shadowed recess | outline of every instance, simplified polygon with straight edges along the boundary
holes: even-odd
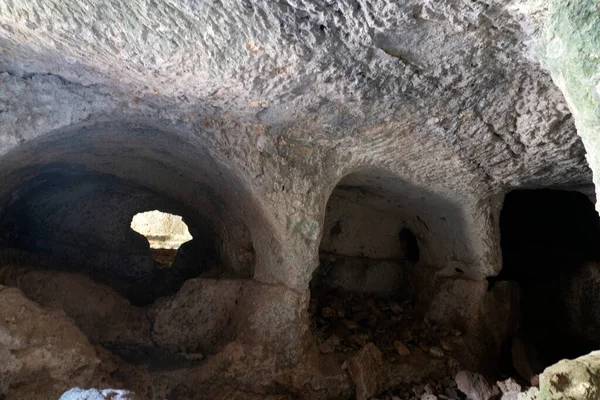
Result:
[[[600,295],[600,221],[592,203],[584,194],[573,191],[544,189],[540,190],[515,190],[506,196],[500,219],[503,268],[497,279],[517,281],[521,288],[521,329],[516,334],[512,344],[512,357],[518,357],[520,353],[525,352],[534,373],[540,373],[543,368],[563,358],[573,358],[587,353],[600,346],[600,307],[597,300]],[[522,375],[528,373],[518,371]]]
[[[0,180],[0,243],[3,256],[13,264],[32,264],[32,255],[49,267],[87,272],[110,284],[137,304],[145,304],[177,290],[184,280],[194,276],[253,278],[257,255],[265,255],[264,270],[270,271],[278,267],[270,263],[276,256],[277,246],[259,204],[251,196],[243,184],[228,167],[212,157],[203,144],[195,142],[190,136],[134,123],[97,123],[56,133],[27,143],[0,159],[0,166],[4,172]],[[193,239],[180,246],[171,268],[164,269],[153,259],[147,239],[130,228],[133,215],[150,210],[159,210],[181,216]],[[257,243],[267,252],[255,253]]]

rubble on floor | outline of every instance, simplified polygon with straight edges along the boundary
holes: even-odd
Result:
[[[407,385],[389,390],[372,399],[377,400],[535,400],[540,400],[536,398],[524,398],[525,394],[527,390],[515,380],[510,378],[494,383],[483,376],[479,374],[468,371],[460,371],[454,378],[446,377],[442,379],[428,379],[416,385]]]
[[[435,358],[452,358],[453,352],[461,347],[463,340],[463,333],[456,329],[440,326],[418,315],[413,301],[407,300],[402,302],[361,294],[338,291],[317,292],[313,291],[309,309],[312,316],[311,329],[317,339],[322,353],[338,352],[347,353],[360,350],[369,342],[373,342],[382,353],[384,360],[393,363],[399,362],[414,352],[424,353]]]
[[[440,326],[420,317],[411,301],[398,302],[393,300],[377,298],[366,295],[331,291],[313,296],[310,306],[312,316],[311,327],[319,343],[319,351],[324,354],[338,353],[348,357],[342,368],[347,368],[355,386],[356,399],[400,400],[517,400],[528,390],[511,377],[495,383],[476,373],[458,370],[460,365],[456,358],[462,350],[463,336],[459,330]],[[443,367],[428,373],[423,358],[431,360],[443,360]],[[403,365],[410,366],[410,371],[398,369]],[[415,362],[417,356],[422,357]]]
[[[356,400],[588,400],[600,398],[600,351],[572,360],[564,360],[548,368],[529,382],[505,377],[498,381],[474,372],[461,370],[460,356],[465,352],[467,336],[459,330],[434,323],[420,314],[412,301],[378,297],[339,291],[314,291],[309,304],[311,329],[316,342],[314,364],[302,361],[277,375],[269,376],[276,364],[261,347],[247,347],[259,333],[275,344],[288,335],[291,343],[299,342],[288,324],[291,315],[277,313],[267,320],[257,320],[258,309],[276,309],[272,304],[289,302],[289,310],[301,309],[307,300],[307,294],[289,293],[279,286],[263,285],[255,282],[202,279],[189,280],[179,294],[142,309],[131,305],[111,289],[84,276],[65,272],[3,267],[0,271],[0,282],[14,287],[0,286],[0,295],[6,316],[0,315],[0,341],[9,352],[0,352],[0,390],[12,398],[42,399],[31,394],[41,386],[57,397],[66,390],[61,399],[152,398],[158,391],[170,400],[185,399],[224,398],[265,398],[273,387],[266,385],[253,395],[251,383],[259,377],[294,383],[296,392],[276,392],[273,398],[285,399],[300,395],[300,399],[350,398],[353,389]],[[247,328],[218,355],[196,351],[196,342],[202,349],[210,350],[212,342],[203,343],[199,339],[226,338],[224,327],[237,318],[239,309],[245,312],[238,324]],[[223,318],[221,325],[194,325],[212,312]],[[235,389],[226,387],[233,376],[241,376],[248,363],[254,365]],[[137,394],[90,389],[96,387],[125,387]],[[188,337],[177,331],[182,321],[197,334]],[[259,307],[257,299],[271,302],[269,307]],[[73,295],[87,298],[86,302],[71,301]],[[188,380],[194,381],[195,392],[186,387]],[[37,380],[35,386],[28,383],[34,375]],[[213,323],[221,321],[211,317]]]
[[[392,389],[394,390],[388,390],[374,398],[374,400],[460,400],[465,400],[465,395],[458,391],[457,386],[452,378],[447,377],[439,380],[426,380],[420,383]]]
[[[392,397],[419,399],[426,394],[447,396],[442,398],[459,399],[453,376],[461,368],[456,356],[463,349],[463,333],[456,329],[438,325],[421,316],[415,308],[415,302],[408,300],[403,301],[338,290],[313,290],[309,308],[311,315],[311,328],[322,354],[335,355],[346,361],[342,367],[346,367],[355,385],[356,399],[366,399],[376,395]],[[419,390],[416,386],[425,379],[430,379]]]
[[[348,360],[348,371],[355,385],[356,391],[356,400],[366,400],[376,394],[380,391],[384,382],[383,364],[382,355],[379,349],[372,343],[368,343],[364,348],[359,351]]]

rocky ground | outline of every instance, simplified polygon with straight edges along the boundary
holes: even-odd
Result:
[[[453,373],[457,373],[460,364],[455,355],[462,345],[463,334],[460,330],[438,325],[421,316],[411,300],[399,300],[333,290],[321,290],[315,289],[309,307],[311,314],[311,329],[319,344],[319,349],[322,354],[336,354],[349,359],[341,367],[350,369],[350,374],[357,386],[357,398],[378,395],[380,399],[419,399],[426,395],[437,396],[442,399],[463,399],[453,380]],[[379,364],[374,370],[368,371],[362,356],[368,349],[368,353],[374,354],[375,364]],[[367,377],[373,384],[364,384],[365,374],[379,373],[388,377],[378,382],[376,377]],[[404,377],[397,377],[408,366],[412,371]],[[359,372],[352,371],[352,361],[360,365],[354,368]],[[433,365],[437,371],[431,371]],[[434,379],[425,379],[429,375]],[[359,386],[363,386],[362,394]]]
[[[448,377],[442,380],[430,380],[420,384],[403,387],[394,388],[376,396],[372,399],[379,400],[413,400],[458,399],[466,399],[466,395],[459,391],[454,380]]]
[[[424,317],[416,308],[414,301],[395,299],[335,290],[314,290],[309,307],[311,314],[311,329],[319,344],[321,354],[336,354],[347,359],[341,368],[347,368],[356,386],[357,399],[396,400],[452,400],[475,399],[479,400],[502,399],[506,400],[517,399],[517,395],[524,387],[512,378],[492,384],[481,375],[461,370],[461,353],[464,349],[465,335],[459,330],[449,326],[438,325]],[[386,378],[378,380],[377,373]],[[405,373],[406,365],[412,371]],[[431,370],[433,364],[437,369]]]
[[[395,388],[372,398],[375,400],[466,400],[515,400],[523,398],[527,395],[528,390],[512,378],[508,378],[502,381],[498,381],[494,384],[489,382],[486,378],[479,374],[473,373],[469,371],[459,371],[453,379],[448,377],[441,380],[427,380],[417,385]],[[535,393],[538,389],[534,387],[529,391]]]
[[[175,297],[153,306],[154,311],[134,307],[110,289],[83,276],[64,272],[7,267],[0,268],[0,296],[5,316],[0,315],[0,344],[0,373],[0,389],[8,393],[7,399],[39,398],[41,384],[44,392],[57,398],[68,388],[61,398],[65,400],[103,399],[140,399],[153,398],[147,388],[160,381],[167,400],[192,400],[209,398],[258,399],[453,400],[544,400],[575,399],[590,400],[599,398],[600,357],[597,352],[572,360],[564,360],[548,368],[528,385],[519,377],[493,378],[462,369],[460,361],[468,334],[452,327],[437,325],[422,316],[412,301],[330,290],[315,290],[309,304],[311,329],[323,362],[339,371],[320,381],[325,392],[312,391],[305,386],[305,393],[283,393],[281,389],[271,387],[266,392],[252,393],[246,386],[230,387],[231,379],[219,380],[218,374],[237,374],[242,371],[226,371],[236,363],[211,360],[210,354],[193,359],[191,350],[182,350],[190,339],[176,336],[186,334],[176,322],[183,312],[198,318],[209,310],[216,310],[217,303],[197,304],[201,297],[189,293],[231,292],[227,286],[241,287],[241,282],[191,280],[190,286]],[[301,374],[314,375],[318,368],[308,366],[295,372],[300,380],[305,379]],[[197,330],[207,328],[216,340],[223,337],[217,327],[197,326]],[[195,378],[215,369],[220,373],[194,383]],[[153,349],[148,359],[139,359],[140,349]],[[178,303],[194,300],[189,306],[200,307],[197,312]],[[72,296],[82,297],[84,292],[88,302],[74,302]],[[205,337],[207,332],[193,331],[191,338]],[[165,322],[169,330],[165,336],[160,324]],[[199,392],[191,389],[195,384],[204,389]],[[40,374],[41,370],[48,370],[50,375]],[[132,358],[125,354],[133,348]],[[167,366],[173,362],[177,370]],[[231,303],[237,305],[238,301],[232,298]],[[173,386],[173,379],[181,383]]]
[[[413,353],[423,354],[440,359],[452,359],[452,352],[461,341],[462,331],[448,327],[439,326],[418,315],[413,301],[407,300],[400,302],[390,299],[379,299],[373,296],[335,291],[314,291],[309,308],[312,315],[311,328],[320,344],[321,353],[330,353],[335,351],[345,353],[358,350],[369,342],[374,343],[382,353],[385,360],[391,363],[398,363]]]

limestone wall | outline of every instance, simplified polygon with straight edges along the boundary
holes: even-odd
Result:
[[[418,274],[398,274],[417,288],[431,319],[463,325],[476,338],[489,337],[474,358],[499,353],[499,341],[511,331],[513,290],[509,287],[488,294],[486,278],[496,276],[502,268],[499,217],[504,195],[516,188],[588,188],[592,180],[584,145],[594,166],[594,121],[583,120],[579,99],[587,93],[596,99],[597,92],[572,92],[561,63],[550,64],[555,82],[532,55],[530,42],[545,11],[545,1],[527,9],[516,2],[455,0],[429,1],[229,1],[213,2],[133,0],[129,1],[34,0],[0,3],[0,221],[2,246],[77,255],[75,262],[140,278],[126,271],[151,269],[145,243],[128,229],[133,214],[155,208],[181,214],[200,245],[184,248],[192,258],[211,250],[219,267],[206,272],[210,279],[241,277],[255,281],[244,298],[248,331],[235,331],[241,341],[233,341],[196,380],[229,379],[236,371],[216,377],[208,375],[249,356],[240,381],[251,387],[255,368],[276,381],[280,365],[297,365],[313,356],[314,340],[307,331],[309,287],[323,252],[363,257],[402,258],[404,250],[392,242],[397,232],[406,227],[416,238],[420,253]],[[316,387],[324,382],[308,373],[299,375]],[[102,248],[94,252],[85,251],[90,241]],[[168,373],[154,385],[168,387]],[[576,133],[575,121],[583,134],[584,144]],[[338,220],[343,234],[334,236]],[[488,317],[498,312],[501,322]]]

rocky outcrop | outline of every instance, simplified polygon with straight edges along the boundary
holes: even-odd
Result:
[[[600,395],[600,352],[593,352],[589,354],[573,360],[563,360],[549,367],[540,375],[539,380],[540,390],[538,396],[539,399],[566,399],[589,400],[598,398]]]
[[[597,399],[600,395],[600,352],[597,351],[572,360],[563,360],[545,369],[543,373],[539,375],[539,387],[533,387],[519,395],[519,400],[588,400]]]
[[[77,327],[71,319],[67,317],[63,311],[46,309],[28,299],[18,289],[0,286],[0,361],[0,392],[8,399],[21,399],[44,400],[50,398],[57,398],[66,390],[74,386],[86,386],[90,384],[100,361],[85,335]]]
[[[458,389],[466,395],[468,400],[491,400],[499,396],[500,392],[499,388],[494,385],[489,383],[482,375],[466,371],[461,371],[456,375],[455,379]]]
[[[234,307],[236,307],[243,281],[231,280],[221,280],[193,279],[186,282],[179,292],[171,298],[159,300],[150,312],[153,320],[152,337],[157,344],[173,352],[186,352],[190,353],[205,352],[215,352],[223,346],[234,339],[235,333],[231,319]]]
[[[149,346],[153,345],[150,336],[151,325],[145,309],[132,306],[129,302],[107,286],[96,282],[84,275],[59,271],[43,270],[24,267],[12,267],[6,266],[0,268],[0,284],[15,287],[22,291],[28,298],[45,307],[64,311],[77,325],[93,344],[104,344]]]
[[[367,400],[380,392],[383,386],[384,370],[381,351],[372,343],[368,343],[364,348],[360,350],[348,360],[348,371],[355,385],[356,391],[356,400]]]
[[[271,349],[285,352],[293,358],[300,356],[297,352],[305,346],[307,327],[303,325],[303,311],[306,307],[306,295],[280,286],[266,285],[250,280],[220,280],[199,278],[188,280],[177,295],[170,298],[159,300],[149,312],[153,321],[152,339],[160,346],[174,352],[201,352],[214,353],[233,340],[238,339],[252,345],[261,344],[268,344]]]

